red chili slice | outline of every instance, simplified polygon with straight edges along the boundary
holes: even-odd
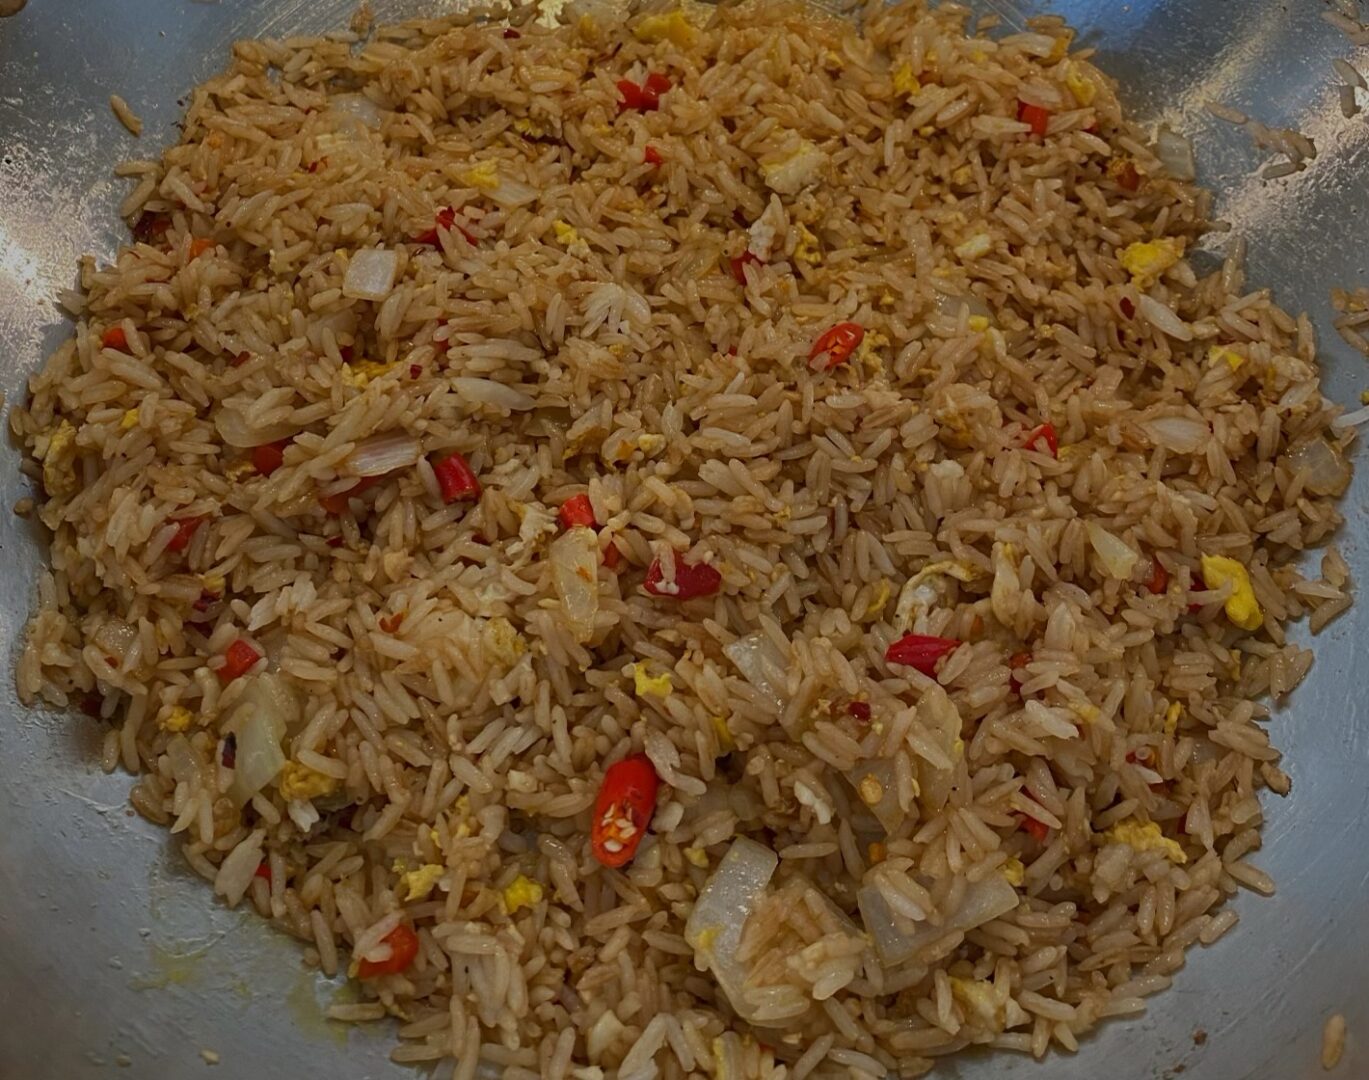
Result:
[[[1128,319],[1132,319],[1135,314],[1135,304],[1127,297],[1122,297],[1119,302],[1119,307],[1123,315]]]
[[[645,81],[640,85],[626,79],[617,80],[616,86],[622,97],[618,107],[620,113],[632,109],[646,112],[658,110],[660,96],[673,88],[669,77],[659,73],[653,73],[648,75]]]
[[[461,453],[454,452],[433,464],[433,470],[438,480],[444,502],[448,504],[459,501],[474,501],[480,498],[482,488],[478,478]]]
[[[578,526],[595,527],[596,522],[592,505],[587,494],[581,493],[571,497],[563,503],[558,512],[558,517],[563,527],[568,529]]]
[[[817,361],[825,354],[826,360],[814,365],[830,370],[847,361],[863,341],[865,331],[859,324],[852,322],[843,322],[834,326],[822,334],[815,342],[810,352],[810,363]]]
[[[644,590],[655,596],[683,601],[716,594],[720,590],[722,579],[720,572],[706,563],[689,564],[677,559],[675,566],[675,592],[666,591],[664,583],[664,573],[659,559],[653,559],[643,584]]]
[[[1156,595],[1164,594],[1167,590],[1169,581],[1169,576],[1168,572],[1158,558],[1152,557],[1152,568],[1151,573],[1146,583],[1146,587],[1149,592]]]
[[[729,263],[733,277],[743,286],[747,284],[745,272],[745,267],[750,264],[763,265],[763,260],[747,249],[740,255],[729,258]]]
[[[225,663],[218,671],[219,681],[224,685],[245,674],[257,663],[261,656],[254,647],[240,637],[229,646],[225,653]]]
[[[1033,429],[1028,434],[1023,447],[1030,449],[1040,449],[1035,445],[1039,442],[1044,442],[1048,451],[1053,458],[1058,458],[1059,443],[1056,431],[1051,423],[1047,422]]]
[[[412,239],[415,244],[436,247],[440,247],[439,229],[450,231],[456,229],[473,247],[477,242],[476,237],[466,228],[457,224],[457,210],[453,207],[448,206],[437,211],[435,227]]]
[[[506,28],[503,32],[503,38],[506,40],[516,40],[522,37],[518,30],[511,28]]]
[[[643,163],[655,166],[659,166],[663,163],[663,159],[659,151],[652,145],[648,144],[644,150],[643,159]]]
[[[1033,134],[1044,137],[1047,133],[1051,114],[1046,108],[1018,100],[1017,119],[1030,125]]]
[[[917,634],[907,634],[888,646],[885,655],[886,662],[896,664],[911,666],[928,677],[935,677],[937,662],[963,644],[960,640]]]
[[[855,719],[863,722],[871,720],[872,712],[871,706],[867,701],[853,701],[848,703],[847,710],[849,715]]]
[[[204,516],[197,516],[176,521],[176,531],[166,546],[166,550],[174,552],[183,552],[189,545],[195,532],[206,519]]]
[[[618,868],[630,862],[637,852],[654,812],[660,780],[654,767],[646,754],[634,754],[612,765],[606,771],[594,805],[591,829],[591,848],[596,859],[605,867]]]
[[[288,445],[288,441],[282,440],[253,448],[252,455],[253,465],[257,472],[263,476],[269,476],[283,464],[283,450]]]
[[[1050,831],[1050,827],[1028,815],[1021,815],[1020,827],[1039,843],[1045,844]]]
[[[101,337],[101,344],[103,348],[112,349],[119,351],[128,352],[129,348],[126,333],[122,325],[116,325],[106,328]]]
[[[359,979],[370,979],[385,975],[402,973],[414,962],[419,949],[419,940],[416,933],[405,924],[400,924],[382,939],[391,948],[390,957],[379,961],[361,960],[358,965],[357,972]]]

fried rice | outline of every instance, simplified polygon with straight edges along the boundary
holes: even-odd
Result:
[[[1312,578],[1304,556],[1335,533],[1351,432],[1320,393],[1312,326],[1244,283],[1241,240],[1212,231],[1209,196],[1121,110],[1113,85],[1056,19],[1006,34],[952,6],[872,5],[850,20],[764,3],[617,16],[573,7],[552,27],[480,13],[311,38],[237,43],[229,69],[193,92],[180,141],[159,159],[125,164],[133,239],[107,267],[86,259],[69,305],[77,325],[11,414],[52,546],[17,676],[23,700],[81,708],[106,728],[103,765],[135,773],[131,805],[178,836],[188,861],[230,905],[246,904],[306,944],[306,962],[363,988],[331,1015],[356,1022],[399,1017],[397,1062],[443,1062],[443,1075],[563,1078],[915,1076],[972,1044],[1043,1055],[1167,987],[1193,943],[1210,944],[1236,924],[1231,895],[1274,885],[1248,858],[1260,847],[1261,789],[1290,790],[1261,720],[1312,663],[1285,630],[1305,614],[1317,630],[1349,604],[1346,563],[1328,548]],[[649,774],[646,803],[605,814],[599,788],[620,764]]]

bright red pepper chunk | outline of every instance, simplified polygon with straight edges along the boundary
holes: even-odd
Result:
[[[623,560],[623,556],[615,544],[611,539],[609,543],[605,548],[603,552],[602,559],[603,565],[610,570],[616,570],[621,564]]]
[[[253,874],[254,878],[259,878],[270,884],[272,880],[272,876],[268,860],[263,860],[257,867]]]
[[[744,268],[749,264],[762,265],[764,261],[749,250],[745,250],[741,255],[729,258],[730,268],[733,276],[741,286],[745,286],[747,282]]]
[[[193,261],[201,255],[213,249],[215,245],[213,240],[201,237],[197,237],[191,240],[189,248],[189,260]]]
[[[643,163],[655,166],[660,166],[664,160],[657,148],[649,144],[644,148]]]
[[[126,333],[122,325],[115,325],[107,328],[101,336],[101,344],[103,348],[126,352],[128,352],[129,348]]]
[[[591,501],[586,493],[580,493],[566,500],[559,509],[558,517],[563,527],[568,529],[578,526],[593,527],[597,525]]]
[[[1119,309],[1126,319],[1132,319],[1135,314],[1135,304],[1127,297],[1122,297],[1119,302]]]
[[[477,501],[480,497],[482,488],[478,478],[461,453],[455,452],[433,464],[433,469],[438,481],[444,501],[448,504],[459,501]]]
[[[1053,458],[1058,458],[1059,443],[1057,433],[1052,424],[1048,422],[1033,429],[1028,433],[1024,446],[1028,449],[1040,450],[1038,443],[1044,443],[1046,449]]]
[[[439,228],[450,232],[455,228],[473,247],[477,242],[476,237],[465,227],[457,224],[457,210],[453,207],[448,206],[439,210],[436,215],[436,226],[412,239],[415,244],[436,247],[440,247]]]
[[[810,364],[816,368],[830,370],[847,361],[863,341],[865,332],[859,324],[852,322],[843,322],[834,326],[822,334],[815,342],[810,352]]]
[[[619,113],[632,109],[647,112],[659,109],[660,96],[672,89],[672,83],[668,77],[660,73],[651,73],[641,85],[626,79],[617,80],[616,86],[623,99],[618,104]]]
[[[854,700],[848,703],[847,710],[849,715],[855,719],[862,722],[871,720],[872,710],[871,705],[867,702]]]
[[[1020,827],[1039,843],[1045,844],[1050,831],[1049,826],[1028,815],[1021,815]]]
[[[269,476],[283,464],[283,451],[289,442],[282,440],[253,448],[252,455],[252,463],[257,472],[263,476]]]
[[[674,592],[667,591],[664,581],[664,572],[659,559],[654,559],[649,567],[643,586],[648,593],[655,596],[679,600],[687,600],[716,594],[721,589],[722,573],[706,563],[689,564],[677,559],[675,565]]]
[[[218,670],[219,681],[224,685],[245,674],[260,660],[261,655],[251,644],[240,638],[231,643],[225,653],[225,663]]]
[[[196,531],[206,519],[204,516],[197,516],[176,521],[176,531],[166,546],[166,550],[173,552],[183,552],[189,545]]]
[[[937,662],[963,644],[960,640],[917,634],[907,634],[889,645],[885,654],[886,662],[914,667],[918,671],[929,677],[935,677]]]
[[[606,771],[594,805],[591,829],[591,848],[596,859],[605,867],[618,868],[630,862],[637,852],[654,812],[660,779],[646,754],[634,754],[612,765]]]
[[[1169,580],[1168,572],[1158,558],[1152,557],[1152,568],[1151,573],[1146,583],[1147,590],[1154,595],[1162,595],[1167,591]]]
[[[1029,125],[1033,134],[1044,137],[1047,133],[1051,114],[1046,108],[1018,100],[1017,119]]]
[[[358,964],[357,973],[360,979],[371,979],[385,975],[401,973],[411,966],[418,953],[419,941],[417,934],[405,924],[400,924],[382,939],[390,948],[390,956],[382,961],[361,960]]]

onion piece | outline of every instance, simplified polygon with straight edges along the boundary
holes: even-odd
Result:
[[[475,377],[456,377],[449,380],[452,386],[467,402],[479,405],[488,405],[512,411],[526,411],[535,408],[536,404],[535,398],[516,388],[495,380]]]
[[[528,185],[501,175],[498,186],[488,191],[490,199],[504,208],[514,208],[525,205],[534,201],[538,198],[538,190]]]
[[[1091,545],[1097,554],[1108,576],[1120,580],[1129,580],[1140,555],[1122,540],[1095,522],[1088,521],[1086,528]]]
[[[1196,170],[1193,147],[1189,139],[1162,125],[1158,130],[1155,147],[1156,155],[1171,176],[1182,181],[1192,181],[1196,175]]]
[[[329,109],[359,120],[368,128],[379,128],[382,120],[382,111],[379,105],[362,93],[338,94],[329,100]]]
[[[360,442],[345,461],[347,470],[360,477],[380,476],[398,469],[414,465],[421,455],[421,446],[417,438],[401,431],[372,436]]]
[[[694,949],[696,968],[711,970],[735,1011],[744,1019],[754,1022],[758,1012],[744,994],[747,971],[736,959],[745,923],[756,909],[778,865],[778,856],[769,848],[744,836],[736,838],[700,894],[686,924],[685,939]]]
[[[91,640],[100,650],[103,655],[113,659],[113,667],[118,668],[122,666],[129,651],[137,640],[139,635],[136,627],[122,619],[110,618],[103,621],[91,636]]]
[[[907,815],[900,805],[897,795],[897,781],[894,767],[891,761],[881,758],[872,758],[857,763],[846,775],[861,801],[871,812],[889,835],[893,835],[903,824]]]
[[[236,756],[233,779],[227,792],[238,807],[244,805],[279,774],[286,761],[280,745],[288,730],[300,722],[301,706],[296,690],[285,675],[265,673],[250,678],[227,725],[233,727],[236,741]]]
[[[550,554],[554,585],[561,602],[564,616],[574,632],[577,641],[585,642],[592,636],[599,607],[598,578],[599,550],[597,537],[593,529],[585,526],[577,526],[564,533],[551,545]]]
[[[354,254],[348,266],[342,288],[343,295],[349,298],[373,301],[383,301],[393,289],[398,267],[398,252],[386,249],[363,249]]]
[[[266,836],[266,829],[256,829],[244,839],[225,857],[220,865],[214,881],[214,889],[217,894],[222,895],[230,908],[240,902],[249,887],[262,858],[262,845]]]
[[[217,431],[225,443],[236,448],[248,449],[293,437],[299,430],[299,425],[292,422],[279,422],[263,425],[252,425],[237,409],[225,405],[214,414],[214,423]]]
[[[780,711],[787,702],[787,664],[784,656],[774,641],[762,632],[756,632],[724,646],[723,651],[738,669],[746,680]]]
[[[857,891],[857,901],[865,927],[874,943],[877,955],[886,969],[896,967],[914,958],[922,949],[953,932],[967,932],[1015,909],[1018,903],[1016,890],[1001,874],[991,873],[984,879],[968,884],[960,907],[944,919],[940,925],[916,924],[895,914],[876,886],[867,884]]]
[[[1211,430],[1206,422],[1186,416],[1166,416],[1143,421],[1140,425],[1152,443],[1167,450],[1183,454],[1191,454],[1199,452],[1204,448],[1211,436]]]
[[[1306,487],[1315,494],[1338,496],[1344,493],[1351,480],[1351,469],[1339,451],[1323,438],[1315,436],[1292,447],[1283,458],[1285,463],[1294,473],[1305,470],[1307,474]]]
[[[930,738],[931,743],[944,755],[945,765],[919,756],[916,762],[919,803],[931,814],[944,808],[953,791],[963,750],[956,745],[961,741],[963,721],[955,704],[940,685],[934,685],[924,692],[917,706],[917,718]]]

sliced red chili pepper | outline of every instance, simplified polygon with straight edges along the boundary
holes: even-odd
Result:
[[[1047,133],[1051,114],[1046,108],[1019,100],[1016,119],[1029,125],[1033,134],[1044,137]]]
[[[380,481],[381,477],[375,476],[362,477],[349,488],[343,491],[320,497],[319,501],[325,512],[331,515],[339,515],[348,509],[350,499],[360,494],[367,489]]]
[[[721,573],[707,563],[689,564],[677,559],[675,565],[674,592],[665,591],[664,572],[659,559],[652,560],[642,587],[651,595],[679,600],[687,600],[716,594],[720,590],[722,579]]]
[[[522,37],[519,31],[513,28],[506,28],[503,32],[503,38],[506,40],[516,40]]]
[[[409,368],[409,375],[411,379],[417,379],[421,377],[423,368],[418,364],[411,364]]]
[[[659,166],[664,163],[662,156],[655,146],[649,144],[644,148],[643,163],[655,166]]]
[[[1052,423],[1048,422],[1033,429],[1028,433],[1024,446],[1028,449],[1039,449],[1036,444],[1043,441],[1048,451],[1053,458],[1058,458],[1059,443],[1057,434]]]
[[[1027,814],[1022,814],[1020,821],[1020,827],[1039,843],[1045,844],[1050,831],[1050,827]]]
[[[308,164],[307,168],[307,172],[311,174],[316,174],[322,168],[327,166],[328,160],[326,156]]]
[[[235,355],[230,362],[231,366],[235,367],[240,367],[247,363],[251,358],[251,354],[245,350]]]
[[[436,223],[435,227],[412,239],[415,244],[440,247],[439,229],[450,231],[456,229],[473,247],[477,242],[476,237],[465,227],[457,224],[457,210],[453,207],[448,206],[441,209],[437,212],[435,219]]]
[[[418,953],[419,947],[419,940],[416,933],[405,924],[400,924],[382,939],[386,943],[390,946],[390,956],[382,961],[361,960],[358,964],[357,973],[360,979],[370,979],[385,975],[401,973],[411,966]]]
[[[928,677],[934,677],[938,661],[952,652],[963,643],[959,640],[919,634],[907,634],[889,645],[885,654],[886,662],[896,664],[911,666]]]
[[[189,545],[196,531],[206,519],[203,515],[174,521],[177,527],[171,539],[166,546],[166,550],[173,552],[183,552]]]
[[[474,501],[480,498],[482,488],[478,478],[461,453],[454,452],[433,464],[433,469],[438,481],[444,501],[448,504],[459,501]]]
[[[868,702],[862,701],[850,701],[847,707],[848,714],[855,719],[863,722],[871,720],[872,712],[871,706]]]
[[[580,493],[566,500],[559,509],[558,517],[563,527],[567,529],[577,526],[596,527],[596,521],[592,505],[587,494]]]
[[[745,267],[750,264],[763,265],[763,260],[749,250],[745,250],[741,255],[732,257],[729,260],[732,275],[742,287],[747,284],[745,272]]]
[[[377,623],[380,629],[386,633],[393,634],[401,625],[405,616],[404,611],[382,616],[378,618]]]
[[[847,361],[861,344],[865,333],[863,327],[853,322],[843,322],[834,326],[819,336],[811,349],[809,359],[813,366],[829,370]],[[825,361],[818,360],[822,356],[826,357]]]
[[[639,85],[627,79],[618,80],[615,85],[622,96],[618,106],[620,113],[632,109],[643,111],[656,111],[659,107],[660,96],[672,89],[672,83],[668,77],[660,73],[653,73],[648,75],[643,84]]]
[[[261,476],[269,476],[283,464],[283,452],[288,443],[286,439],[253,448],[252,455],[253,466]]]
[[[1168,588],[1169,578],[1168,572],[1158,558],[1152,557],[1152,568],[1151,573],[1146,583],[1146,587],[1149,592],[1156,595],[1164,594]]]
[[[189,260],[193,261],[201,255],[210,250],[215,246],[214,241],[210,239],[201,237],[192,238],[189,248]]]
[[[101,344],[103,348],[111,349],[128,352],[129,348],[126,333],[122,325],[114,325],[109,327],[102,333]]]
[[[270,884],[272,880],[272,876],[268,859],[261,861],[258,865],[254,873],[254,878],[259,878]]]
[[[225,663],[218,671],[218,676],[221,683],[225,685],[248,672],[261,657],[254,647],[239,637],[225,651]]]
[[[596,859],[605,867],[618,868],[630,862],[637,852],[654,812],[660,779],[646,754],[634,754],[612,765],[606,771],[594,805],[591,829],[591,848]]]
[[[605,548],[603,552],[602,559],[603,565],[610,570],[616,570],[621,564],[624,558],[615,543],[611,540]]]
[[[1123,315],[1128,319],[1132,319],[1135,314],[1135,304],[1127,297],[1122,297],[1119,302],[1119,307]]]

